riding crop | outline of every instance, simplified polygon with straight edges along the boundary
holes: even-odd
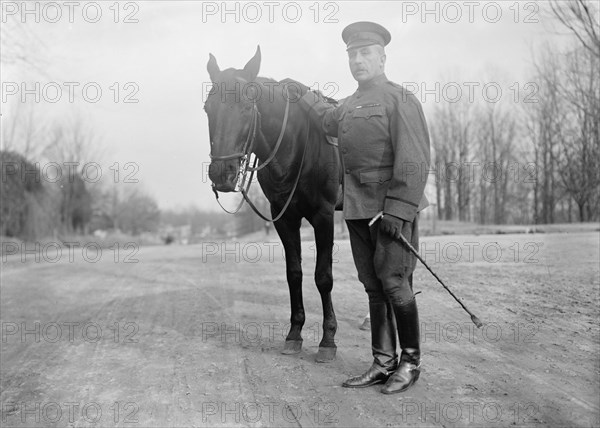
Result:
[[[448,292],[461,306],[470,316],[473,323],[480,329],[483,325],[483,324],[478,317],[473,314],[462,302],[444,283],[439,277],[428,265],[425,261],[420,255],[417,251],[408,241],[401,233],[400,235],[400,239],[403,243],[418,259],[437,280]],[[369,226],[371,226],[379,219],[383,217],[383,212],[379,212],[369,223]]]

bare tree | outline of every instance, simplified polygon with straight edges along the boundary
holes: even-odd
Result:
[[[89,162],[94,162],[100,159],[103,154],[98,143],[99,139],[94,130],[88,126],[82,115],[76,115],[62,122],[56,122],[49,133],[49,140],[43,154],[51,160],[58,162],[73,162],[81,166]]]
[[[459,221],[471,221],[470,210],[473,178],[472,173],[467,166],[471,160],[471,153],[473,144],[472,139],[472,131],[473,127],[471,110],[472,104],[468,103],[466,99],[462,99],[456,106],[455,113],[455,120],[454,137],[457,143],[457,151],[458,175],[456,183],[458,214]]]
[[[436,171],[436,191],[438,211],[438,217],[447,220],[452,220],[454,216],[454,193],[452,183],[451,170],[454,163],[456,150],[452,131],[455,127],[453,122],[452,107],[449,103],[444,103],[435,107],[433,118],[429,121],[431,132],[432,145],[434,150],[434,163]]]
[[[599,12],[598,3],[593,1],[579,0],[561,1],[563,0],[550,0],[549,3],[553,14],[559,21],[563,25],[571,31],[577,38],[584,48],[597,58],[600,59],[600,35]]]
[[[566,113],[567,118],[566,129],[563,135],[563,143],[561,147],[560,167],[559,172],[562,185],[579,207],[579,221],[589,221],[597,217],[598,199],[598,189],[600,185],[600,80],[598,76],[598,70],[600,66],[600,58],[596,57],[587,49],[576,49],[565,56],[564,82],[557,89],[565,99],[568,109]]]
[[[48,51],[48,47],[40,37],[32,30],[33,26],[31,23],[26,23],[22,22],[19,14],[3,14],[2,25],[0,25],[0,61],[3,66],[13,66],[26,71],[32,71],[40,75],[46,76],[48,61],[46,53]],[[19,2],[19,7],[31,7],[28,5],[36,2],[28,1],[26,2]]]
[[[600,65],[600,9],[597,1],[578,0],[566,2],[550,0],[550,6],[554,17],[575,36],[581,47],[574,49],[565,55],[564,78],[557,89],[570,105],[569,124],[573,125],[564,136],[564,143],[560,160],[560,171],[561,183],[570,197],[568,202],[570,219],[572,197],[578,207],[580,222],[598,218],[599,200],[597,190],[599,183],[599,150],[598,123],[600,116],[599,76],[597,71]]]
[[[2,150],[17,152],[30,159],[38,159],[47,148],[48,141],[47,134],[47,126],[41,118],[34,105],[27,105],[20,103],[14,103],[14,109],[8,114],[3,114],[4,118],[2,122],[1,147]]]
[[[59,187],[61,196],[60,210],[63,229],[68,232],[76,231],[82,233],[87,231],[87,226],[92,216],[94,199],[88,185],[96,180],[96,174],[101,174],[101,168],[97,166],[101,151],[97,150],[96,137],[93,130],[87,126],[81,116],[75,116],[72,120],[66,123],[56,123],[50,134],[48,144],[44,154],[48,160],[58,165],[60,177],[55,184]]]
[[[538,89],[536,96],[538,103],[526,104],[527,122],[527,128],[533,145],[536,180],[534,190],[533,210],[535,223],[554,223],[556,206],[560,196],[558,182],[558,165],[560,154],[560,145],[563,139],[562,134],[567,121],[564,99],[559,93],[558,88],[563,77],[561,73],[561,57],[547,44],[542,48],[540,56],[534,60],[535,72],[533,79]]]
[[[507,205],[510,201],[509,188],[509,178],[506,173],[509,163],[514,161],[516,146],[514,142],[518,133],[515,116],[511,107],[497,104],[493,102],[480,103],[462,96],[455,102],[443,102],[437,106],[430,122],[437,174],[436,192],[440,217],[448,220],[471,221],[477,208],[477,220],[482,223],[494,222],[501,223],[506,222]],[[490,81],[496,81],[503,77],[502,70],[490,69]]]
[[[479,185],[481,198],[479,223],[486,223],[490,221],[496,224],[506,223],[507,217],[507,205],[509,201],[508,187],[513,178],[509,172],[511,163],[515,162],[515,157],[517,126],[514,111],[510,106],[494,103],[487,103],[485,107],[481,109],[478,115],[479,129],[479,150],[478,157],[482,162],[482,172],[479,176]],[[488,212],[490,205],[492,209],[491,219]],[[491,195],[491,201],[487,200]]]
[[[157,231],[160,220],[160,211],[156,202],[150,195],[144,192],[139,188],[129,188],[126,192],[126,197],[120,202],[120,213],[118,223],[123,231],[136,235],[145,232]]]

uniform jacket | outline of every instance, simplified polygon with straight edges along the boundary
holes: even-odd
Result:
[[[429,205],[424,193],[430,162],[430,138],[421,105],[417,98],[401,86],[389,81],[383,74],[363,85],[340,106],[335,107],[321,101],[312,93],[307,93],[300,102],[313,118],[321,123],[327,134],[338,138],[344,175],[344,217],[349,220],[371,218],[381,211],[412,222],[417,212]]]

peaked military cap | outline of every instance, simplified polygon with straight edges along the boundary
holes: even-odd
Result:
[[[347,50],[352,48],[366,46],[374,44],[378,44],[385,47],[391,40],[391,35],[387,29],[377,23],[365,21],[361,21],[350,24],[342,30],[342,38],[347,46]]]

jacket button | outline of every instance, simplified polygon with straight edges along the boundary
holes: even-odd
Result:
[[[346,154],[348,151],[346,148],[343,148],[342,151],[342,153]]]
[[[379,182],[382,183],[383,182],[383,178],[381,177],[379,177]]]
[[[357,94],[356,97],[357,99],[361,98],[361,94]]]
[[[350,169],[346,169],[345,172],[346,174],[350,174]]]

